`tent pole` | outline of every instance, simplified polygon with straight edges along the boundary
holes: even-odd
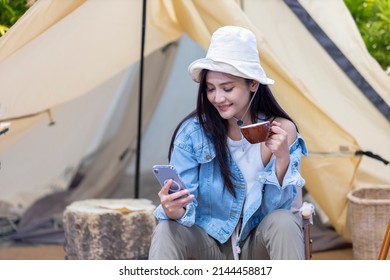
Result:
[[[144,49],[145,42],[146,16],[146,0],[143,0],[142,15],[142,21],[141,48],[140,63],[139,88],[138,121],[137,138],[136,161],[135,180],[135,184],[134,197],[139,199],[139,186],[140,166],[141,144],[142,118],[143,96],[143,83]]]

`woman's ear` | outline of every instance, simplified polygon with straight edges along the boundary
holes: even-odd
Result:
[[[259,86],[259,82],[254,80],[252,80],[250,84],[250,91],[253,92],[257,92]]]

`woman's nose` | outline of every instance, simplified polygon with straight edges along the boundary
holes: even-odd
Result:
[[[215,94],[215,101],[216,103],[220,103],[224,101],[225,101],[226,98],[224,92],[222,90],[218,90],[218,88],[215,92],[216,96]]]

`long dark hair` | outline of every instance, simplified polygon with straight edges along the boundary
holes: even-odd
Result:
[[[225,186],[230,193],[235,197],[235,189],[232,180],[234,177],[229,167],[228,160],[229,152],[227,144],[228,121],[220,117],[220,116],[217,110],[210,102],[207,98],[206,91],[207,87],[206,80],[206,76],[209,70],[204,69],[200,75],[200,79],[197,100],[197,107],[179,123],[173,134],[171,141],[168,156],[169,161],[174,147],[174,141],[177,133],[182,123],[191,118],[197,117],[201,126],[206,134],[211,136],[211,141],[215,147],[216,157]],[[264,120],[272,120],[277,117],[281,117],[294,122],[290,116],[284,111],[278,103],[267,85],[259,84],[256,94],[252,102],[250,109],[251,118],[253,123],[257,122],[259,114],[265,115]],[[246,79],[248,85],[252,80]]]

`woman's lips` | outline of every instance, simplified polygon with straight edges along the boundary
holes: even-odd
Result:
[[[230,105],[218,105],[218,109],[223,112],[227,111],[230,107],[232,105],[228,104]]]

